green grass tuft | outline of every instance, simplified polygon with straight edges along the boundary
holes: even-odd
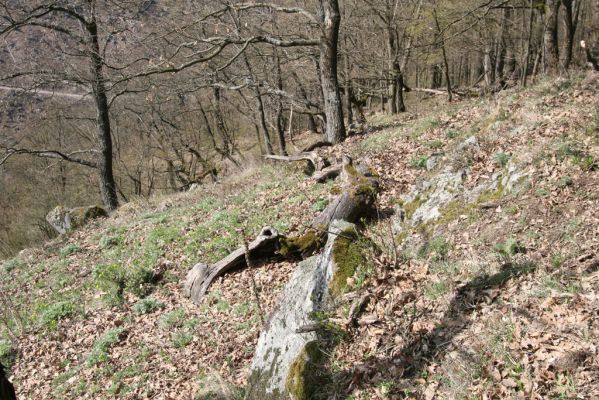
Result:
[[[87,360],[87,365],[90,367],[106,362],[108,359],[108,351],[116,345],[123,339],[124,328],[113,328],[106,331],[95,341],[91,352]]]

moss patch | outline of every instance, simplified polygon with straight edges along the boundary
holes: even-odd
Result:
[[[301,236],[289,238],[283,236],[279,241],[279,252],[283,257],[288,258],[299,257],[297,256],[305,257],[310,255],[320,247],[321,241],[321,236],[316,230],[310,230]]]
[[[354,228],[349,228],[340,233],[333,246],[332,252],[332,258],[335,265],[335,270],[332,277],[329,288],[331,296],[335,297],[341,295],[346,290],[347,284],[347,279],[353,276],[358,269],[366,263],[363,248],[358,241],[358,235]]]
[[[405,215],[406,219],[409,219],[414,215],[415,211],[427,201],[427,198],[422,198],[419,196],[417,196],[414,201],[407,203],[403,204],[402,207],[405,212]]]
[[[322,351],[315,340],[307,344],[302,352],[291,365],[287,377],[286,389],[289,394],[291,399],[296,400],[308,400],[317,398],[317,394],[321,389],[326,379],[320,368],[324,355]]]

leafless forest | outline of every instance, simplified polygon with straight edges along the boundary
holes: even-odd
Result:
[[[403,113],[417,96],[444,96],[448,101],[467,96],[490,96],[507,87],[524,86],[545,75],[566,76],[574,69],[599,68],[595,57],[599,47],[599,0],[339,0],[261,2],[168,0],[0,0],[0,256],[9,256],[28,244],[53,235],[43,216],[54,206],[102,203],[109,210],[134,199],[189,189],[193,184],[203,185],[240,171],[266,154],[286,155],[297,134],[321,134],[321,140],[337,144],[356,131],[370,113]]]

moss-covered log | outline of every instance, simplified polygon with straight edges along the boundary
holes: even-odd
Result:
[[[331,223],[335,220],[341,220],[353,223],[358,221],[372,212],[378,190],[378,179],[364,166],[355,167],[350,157],[344,157],[343,163],[340,168],[341,184],[338,195],[327,207],[324,211],[315,218],[310,227],[305,233],[299,236],[289,237],[281,236],[272,228],[268,227],[264,228],[256,240],[249,245],[249,253],[252,258],[261,258],[265,259],[277,256],[289,259],[305,258],[315,253],[322,248]],[[188,274],[184,286],[186,295],[192,299],[196,304],[200,304],[205,293],[212,282],[218,277],[230,270],[246,266],[245,257],[245,250],[243,246],[215,264],[196,264]]]

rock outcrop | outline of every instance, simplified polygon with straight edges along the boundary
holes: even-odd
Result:
[[[434,173],[419,181],[408,194],[402,197],[400,204],[396,207],[392,225],[394,234],[400,234],[406,226],[416,226],[435,221],[448,222],[467,212],[469,208],[487,204],[492,205],[494,200],[525,185],[531,172],[523,166],[518,165],[511,160],[500,170],[488,178],[479,182],[475,185],[467,188],[465,184],[470,173],[469,159],[476,157],[481,148],[476,137],[472,136],[457,146],[452,153],[445,157],[445,163],[441,159],[435,160]]]
[[[300,400],[314,398],[314,390],[322,390],[323,383],[326,379],[321,367],[326,357],[322,347],[323,342],[322,329],[305,329],[306,326],[313,326],[321,317],[327,303],[341,292],[337,286],[345,284],[347,277],[354,274],[344,266],[342,258],[343,249],[356,239],[356,228],[354,224],[336,219],[331,225],[326,245],[322,254],[307,259],[300,263],[283,292],[276,310],[260,336],[251,368],[246,400],[268,400],[287,399]]]
[[[58,233],[63,234],[83,226],[87,224],[90,220],[101,217],[107,217],[108,215],[105,209],[99,206],[92,206],[69,208],[61,206],[57,206],[46,215],[46,220]]]

